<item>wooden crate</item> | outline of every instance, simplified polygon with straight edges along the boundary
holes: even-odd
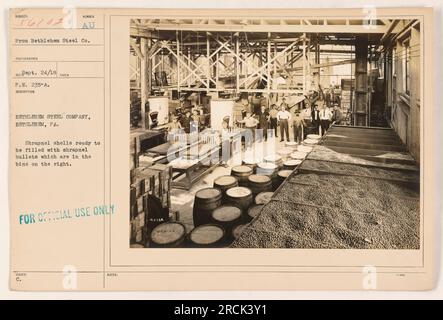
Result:
[[[149,218],[149,209],[147,206],[147,195],[149,194],[157,197],[160,201],[163,208],[170,208],[171,203],[170,196],[172,172],[172,168],[166,165],[161,164],[157,164],[148,168],[136,168],[131,171],[131,179],[132,183],[130,189],[130,201],[131,215],[130,213],[131,244],[138,244],[146,246],[149,236],[148,224],[147,222]]]

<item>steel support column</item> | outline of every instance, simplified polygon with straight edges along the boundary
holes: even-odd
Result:
[[[355,95],[354,126],[368,126],[368,111],[367,113],[368,105],[368,78],[367,74],[368,70],[368,41],[367,36],[363,35],[356,36],[355,45],[356,58],[355,75],[356,82]]]

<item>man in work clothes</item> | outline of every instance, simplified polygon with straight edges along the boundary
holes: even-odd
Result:
[[[267,137],[269,116],[269,112],[267,111],[265,106],[261,106],[261,111],[258,118],[259,122],[259,127],[262,131],[262,135],[264,139],[264,141],[267,141]]]
[[[290,112],[286,110],[285,105],[284,107],[282,102],[281,110],[277,113],[277,119],[279,123],[280,127],[281,138],[280,142],[284,141],[284,136],[286,132],[286,138],[289,143],[289,121],[291,120],[291,116]]]
[[[331,94],[329,90],[327,90],[324,97],[325,102],[327,107],[329,108],[331,104]]]
[[[331,113],[327,107],[325,105],[322,110],[320,112],[320,117],[321,131],[321,135],[324,135],[327,130],[329,129],[331,117],[332,117]]]
[[[182,130],[182,126],[181,124],[178,120],[178,118],[177,116],[173,116],[172,121],[173,122],[169,123],[168,128],[169,131],[172,131],[172,133],[178,133],[181,128]]]
[[[245,141],[246,147],[251,147],[253,143],[255,140],[255,132],[258,122],[258,120],[253,117],[252,116],[250,112],[248,112],[243,120],[239,120],[236,122],[243,123],[245,126],[246,131],[245,134]]]
[[[294,142],[296,142],[300,144],[303,140],[302,133],[303,135],[303,129],[307,127],[305,120],[300,116],[300,112],[298,111],[296,111],[295,116],[293,120],[293,125],[292,123],[294,134]]]
[[[225,167],[229,166],[228,165],[228,162],[231,157],[231,147],[229,129],[230,131],[229,124],[227,121],[222,121],[222,129],[220,133],[220,138],[222,142],[221,157],[221,165]]]
[[[191,123],[193,120],[191,116],[191,112],[189,111],[188,110],[182,120],[182,125],[184,129],[185,133],[190,133],[190,129]]]
[[[315,134],[318,134],[319,130],[320,122],[320,117],[319,113],[318,106],[315,104],[312,110],[311,115],[312,122],[313,126],[315,129]]]
[[[335,106],[334,104],[334,109],[332,117],[332,120],[335,124],[340,125],[342,120],[342,113],[340,109],[339,110],[337,103]]]
[[[286,98],[283,97],[282,100],[282,102],[280,106],[280,110],[282,110],[283,106],[287,111],[289,108],[289,106],[286,102]]]
[[[269,113],[270,127],[271,130],[274,130],[274,133],[275,137],[278,137],[277,131],[278,123],[277,116],[278,112],[277,107],[275,104],[273,104]]]

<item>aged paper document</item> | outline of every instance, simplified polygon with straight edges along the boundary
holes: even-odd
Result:
[[[434,287],[436,242],[435,229],[434,97],[433,8],[253,10],[93,9],[67,7],[63,8],[13,8],[9,14],[10,168],[11,265],[9,286],[14,290],[54,291],[73,290],[290,290],[295,289],[428,290]]]

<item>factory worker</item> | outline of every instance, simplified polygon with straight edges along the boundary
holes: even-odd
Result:
[[[332,120],[335,124],[340,125],[343,117],[343,115],[341,111],[338,106],[338,104],[335,104],[334,107],[332,116]]]
[[[178,121],[178,117],[177,116],[173,116],[172,121],[169,125],[169,131],[176,132],[183,128],[182,127],[181,123]]]
[[[284,137],[286,132],[286,138],[289,143],[289,121],[291,120],[291,116],[290,112],[286,110],[286,107],[285,107],[282,102],[281,109],[277,114],[277,119],[279,123],[280,127],[281,138],[280,142],[284,141]]]
[[[222,146],[221,165],[226,167],[228,166],[228,162],[231,156],[230,130],[228,121],[223,120],[222,123],[222,130],[220,131],[220,135]]]
[[[329,108],[328,108],[324,106],[322,110],[321,110],[319,114],[320,116],[321,134],[322,135],[329,129],[330,123],[332,116],[331,112],[330,112]]]
[[[280,106],[280,110],[282,110],[283,106],[286,110],[289,109],[289,106],[286,101],[286,98],[283,97],[282,100],[282,102]]]
[[[243,120],[239,120],[236,122],[242,123],[245,125],[245,129],[248,130],[244,133],[246,134],[245,138],[246,144],[247,147],[251,147],[253,142],[255,141],[255,132],[257,125],[260,122],[252,116],[251,112],[247,112],[246,116]]]
[[[303,134],[304,128],[308,127],[307,126],[306,122],[300,114],[300,111],[296,111],[295,115],[293,119],[293,124],[292,124],[294,135],[294,141],[298,143],[301,143],[303,140]]]
[[[200,117],[197,109],[194,109],[192,112],[191,118],[192,120],[190,123],[190,132],[192,133],[194,133],[198,132],[199,128],[199,123]]]
[[[327,89],[325,94],[324,96],[324,100],[327,107],[329,108],[331,104],[331,94],[329,89]]]
[[[320,125],[320,117],[318,108],[317,104],[314,104],[311,114],[312,123],[314,128],[315,128],[315,132],[318,133]]]
[[[267,134],[269,126],[269,119],[270,115],[265,106],[262,106],[261,109],[260,113],[258,117],[259,123],[259,127],[262,131],[262,136],[263,134],[264,141],[267,141]]]
[[[269,113],[270,129],[272,130],[273,128],[275,137],[278,137],[277,130],[278,124],[277,115],[278,113],[277,106],[274,104],[271,105],[271,111],[270,109]]]
[[[185,115],[182,119],[182,125],[184,129],[185,133],[189,133],[190,131],[191,122],[193,121],[192,117],[191,116],[191,112],[189,111],[187,111]]]

